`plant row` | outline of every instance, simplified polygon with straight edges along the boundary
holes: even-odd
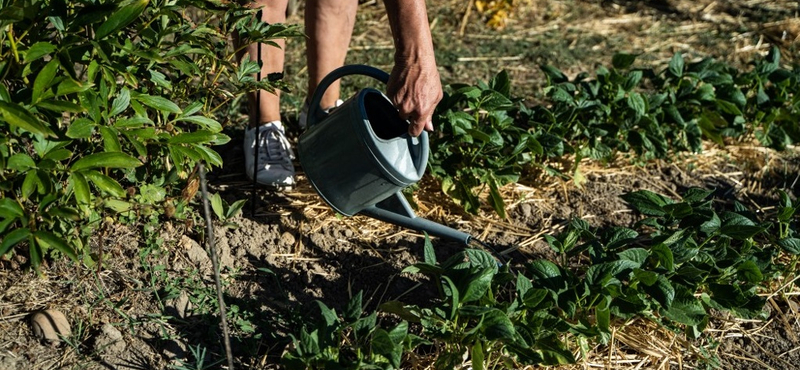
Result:
[[[555,260],[522,261],[523,267],[515,268],[500,264],[489,252],[467,248],[439,263],[430,242],[426,240],[423,260],[405,269],[405,273],[429,275],[428,286],[439,291],[439,298],[426,305],[413,305],[398,301],[382,302],[379,311],[392,314],[379,320],[378,312],[363,312],[360,293],[339,313],[319,302],[316,319],[306,321],[290,335],[291,343],[281,360],[290,369],[395,369],[427,357],[435,359],[434,368],[447,369],[469,365],[472,369],[515,368],[538,364],[568,364],[589,353],[592,343],[610,343],[613,326],[635,318],[649,319],[690,339],[701,338],[714,311],[727,312],[743,318],[763,318],[764,296],[758,295],[781,278],[793,279],[800,256],[800,239],[797,234],[798,204],[783,193],[775,214],[762,218],[738,203],[728,210],[716,208],[710,190],[690,189],[679,202],[649,191],[637,191],[623,196],[630,206],[645,217],[631,227],[592,228],[584,220],[574,219],[562,233],[545,237],[556,256]],[[711,364],[714,358],[699,358]]]
[[[570,79],[553,66],[541,66],[548,79],[545,104],[530,107],[512,95],[508,73],[502,71],[488,82],[475,85],[454,84],[449,86],[434,118],[440,134],[433,139],[430,163],[431,173],[440,180],[443,191],[470,213],[477,213],[482,203],[479,194],[488,192],[488,202],[498,214],[505,217],[504,203],[499,191],[500,186],[519,181],[521,174],[539,169],[560,175],[559,169],[549,167],[551,160],[568,155],[574,156],[574,164],[566,171],[574,171],[583,157],[607,162],[619,154],[633,154],[638,161],[669,157],[681,152],[700,152],[704,141],[723,145],[730,140],[748,140],[754,137],[764,146],[780,150],[800,142],[800,68],[788,69],[780,65],[780,50],[774,47],[765,58],[754,60],[750,71],[742,71],[709,58],[688,64],[680,53],[675,54],[664,69],[634,68],[637,55],[617,54],[613,58],[611,67],[600,66],[592,79],[587,72]]]

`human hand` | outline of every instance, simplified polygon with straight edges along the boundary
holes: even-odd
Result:
[[[415,62],[397,61],[392,69],[387,86],[387,93],[389,98],[398,110],[400,117],[409,121],[409,134],[415,137],[420,135],[423,130],[433,131],[432,117],[436,106],[443,96],[440,77],[433,57]]]

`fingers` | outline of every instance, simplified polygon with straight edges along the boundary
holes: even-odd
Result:
[[[433,131],[432,117],[436,106],[442,97],[442,89],[440,80],[434,64],[426,69],[415,66],[396,65],[391,74],[387,88],[387,92],[392,102],[398,110],[400,117],[409,121],[409,134],[415,137],[420,135],[423,130]]]

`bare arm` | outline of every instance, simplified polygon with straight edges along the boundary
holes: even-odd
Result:
[[[401,117],[410,120],[409,133],[414,136],[418,136],[424,130],[433,131],[432,116],[435,108],[442,97],[442,90],[440,78],[436,65],[430,29],[428,22],[425,0],[384,0],[389,20],[395,46],[395,64],[392,70],[387,88],[388,95],[399,111]]]

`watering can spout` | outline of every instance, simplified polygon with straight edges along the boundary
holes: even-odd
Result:
[[[471,236],[465,233],[432,221],[423,218],[417,217],[411,208],[408,202],[402,194],[398,192],[378,203],[362,210],[360,213],[366,216],[403,227],[421,232],[425,232],[430,235],[447,239],[454,241],[461,242],[466,245],[470,243]]]

